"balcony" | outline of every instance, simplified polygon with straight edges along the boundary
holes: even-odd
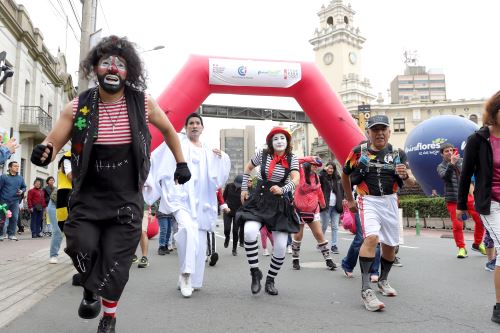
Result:
[[[32,137],[38,140],[43,140],[48,134],[52,128],[52,117],[44,110],[38,106],[21,106],[21,119],[19,128],[19,132],[26,137]]]

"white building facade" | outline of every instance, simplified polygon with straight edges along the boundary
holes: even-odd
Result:
[[[43,35],[38,29],[34,27],[24,7],[11,0],[0,0],[0,21],[3,27],[0,31],[0,51],[7,51],[6,64],[14,69],[14,75],[6,81],[0,90],[0,106],[3,111],[0,115],[0,132],[9,137],[13,135],[21,146],[9,161],[17,161],[21,166],[21,173],[25,179],[27,186],[30,187],[35,179],[40,178],[44,180],[49,176],[56,176],[57,166],[53,162],[48,168],[38,167],[30,163],[30,157],[33,147],[42,141],[53,127],[65,104],[74,98],[76,92],[72,82],[72,77],[66,73],[66,61],[64,55],[59,53],[56,57],[52,56],[43,42]]]

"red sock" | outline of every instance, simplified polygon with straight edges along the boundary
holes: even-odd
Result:
[[[105,316],[115,317],[118,301],[112,301],[102,298],[103,314]]]

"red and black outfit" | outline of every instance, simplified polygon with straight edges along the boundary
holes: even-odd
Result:
[[[144,93],[125,87],[125,104],[131,135],[131,143],[121,144],[94,144],[100,131],[99,114],[106,110],[100,110],[98,87],[87,90],[78,97],[78,109],[75,117],[72,138],[72,158],[73,190],[69,202],[69,216],[64,229],[67,240],[66,252],[71,258],[75,267],[82,276],[82,284],[86,290],[110,300],[118,301],[128,280],[133,255],[140,240],[144,202],[142,194],[142,188],[149,171],[150,164],[149,155],[151,138],[147,125]]]
[[[30,227],[32,234],[32,238],[42,237],[40,235],[42,232],[42,226],[43,214],[44,210],[47,206],[43,189],[32,188],[28,192],[27,200],[28,204],[28,208],[30,209],[31,213],[31,223]]]

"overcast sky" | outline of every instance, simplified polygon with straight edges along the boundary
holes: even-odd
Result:
[[[114,34],[126,36],[144,51],[163,44],[166,49],[143,53],[150,80],[148,90],[155,97],[159,95],[191,54],[284,60],[314,61],[314,54],[309,41],[319,23],[317,13],[323,4],[327,5],[329,0],[210,0],[169,1],[161,0],[99,0],[97,29],[102,28],[104,35]],[[447,95],[450,99],[466,99],[488,97],[499,89],[500,70],[497,62],[500,52],[498,16],[500,12],[500,1],[490,0],[417,0],[343,0],[356,10],[353,25],[359,27],[366,40],[362,54],[363,76],[371,80],[374,94],[381,92],[386,100],[390,81],[404,70],[402,53],[406,50],[417,50],[419,64],[440,69],[446,75]],[[68,0],[16,0],[19,4],[24,4],[35,26],[42,31],[46,45],[55,55],[58,48],[67,53],[70,74],[76,75],[79,53],[79,29]],[[289,109],[300,109],[294,100],[283,98],[273,98],[219,95],[209,97],[205,103]],[[241,128],[249,122],[210,120],[205,123],[206,130],[217,131],[221,127]],[[63,5],[74,32],[69,28],[66,35],[66,25],[59,2]],[[271,126],[270,122],[254,122],[264,128],[256,134],[261,137]],[[77,14],[81,17],[81,4],[79,0],[72,0],[76,7]],[[205,135],[206,140],[216,146],[217,138]]]

